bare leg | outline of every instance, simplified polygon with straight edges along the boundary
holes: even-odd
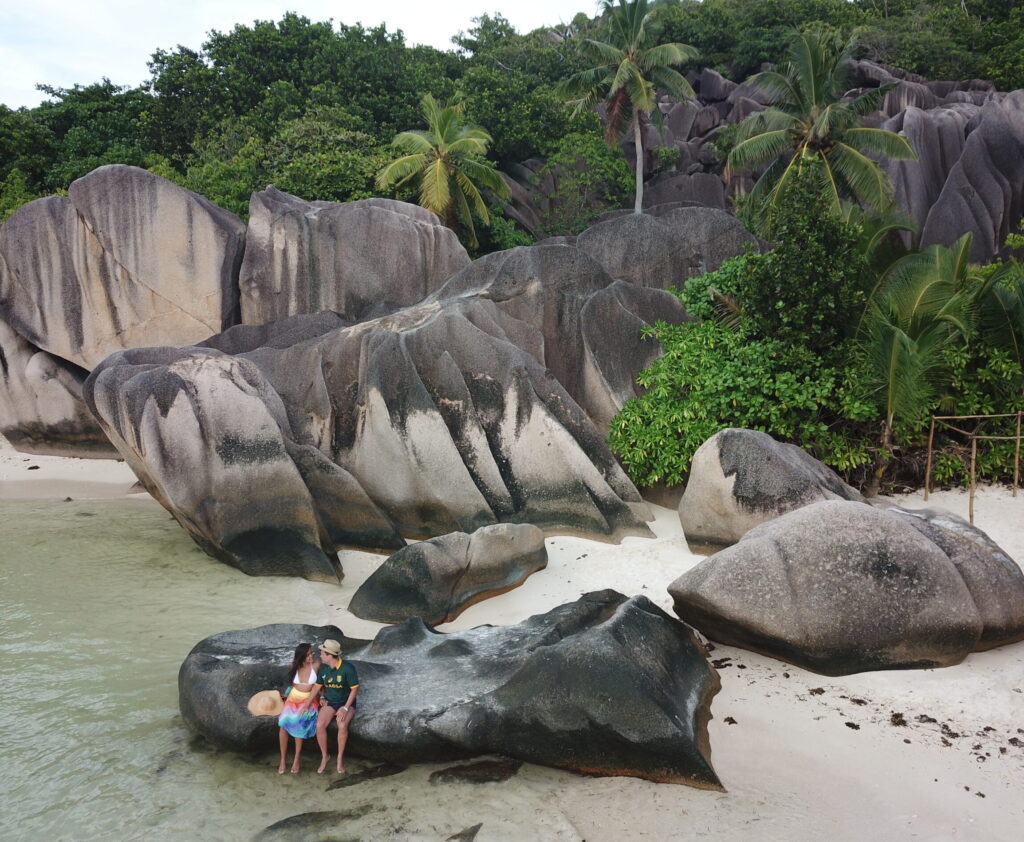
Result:
[[[322,774],[325,770],[329,759],[327,744],[327,729],[332,719],[334,718],[335,712],[329,705],[325,705],[319,709],[316,735],[321,754],[321,762],[318,770],[318,774]]]
[[[340,711],[337,718],[338,740],[337,772],[343,774],[345,770],[343,758],[344,753],[347,742],[349,730],[349,724],[352,720],[355,712],[353,708],[348,711]]]
[[[295,755],[293,764],[291,770],[291,774],[297,774],[300,769],[300,761],[304,740],[305,739],[296,737],[295,740]]]
[[[286,758],[289,734],[283,728],[279,728],[280,764],[279,762],[278,774],[283,774],[286,766]]]

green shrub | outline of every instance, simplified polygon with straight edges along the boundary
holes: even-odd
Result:
[[[844,470],[864,464],[870,459],[861,440],[832,431],[829,427],[844,410],[856,414],[856,407],[846,406],[845,373],[827,364],[811,350],[774,339],[754,339],[712,321],[679,325],[660,323],[646,331],[661,342],[666,353],[638,376],[638,383],[648,391],[629,401],[613,422],[609,442],[634,482],[645,487],[660,481],[670,485],[683,482],[695,451],[705,440],[727,426],[762,430],[780,439],[817,447],[815,456]]]

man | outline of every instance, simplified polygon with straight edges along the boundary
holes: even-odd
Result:
[[[316,734],[322,757],[318,773],[323,773],[328,765],[327,728],[332,720],[336,720],[338,742],[337,773],[345,773],[343,756],[348,737],[349,725],[354,716],[359,683],[356,669],[352,663],[343,660],[340,642],[328,638],[319,648],[322,663],[317,675],[317,682],[322,688],[324,703],[318,714]]]

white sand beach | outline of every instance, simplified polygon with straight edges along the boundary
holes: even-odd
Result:
[[[512,813],[531,805],[538,815],[553,816],[549,838],[588,840],[833,840],[1020,840],[1024,826],[1024,642],[968,657],[961,665],[945,669],[878,672],[831,679],[740,649],[717,645],[711,654],[722,677],[722,690],[713,702],[710,729],[712,761],[727,790],[719,793],[625,778],[593,778],[528,766],[516,777],[520,784],[503,808]],[[675,511],[653,506],[655,539],[630,538],[616,545],[557,535],[548,539],[549,566],[517,589],[475,605],[440,631],[515,622],[591,591],[610,587],[629,595],[643,594],[671,613],[667,584],[702,559],[689,551]],[[25,456],[0,439],[0,500],[124,500],[136,480],[124,462]],[[302,613],[294,622],[335,623],[352,637],[371,637],[381,626],[354,618],[345,610],[349,597],[385,556],[356,552],[341,553],[346,579],[340,588],[303,582]],[[1014,498],[1008,488],[982,486],[976,500],[976,523],[1021,564],[1024,559],[1024,491]],[[967,516],[966,492],[934,491],[928,503]],[[395,783],[388,791],[407,800],[404,809],[434,814],[444,809],[433,794],[400,796]],[[476,839],[517,839],[515,822],[486,824]],[[481,802],[501,801],[502,784],[479,790]],[[921,492],[897,498],[900,506],[924,507]],[[157,506],[137,491],[130,496],[142,505]],[[254,613],[251,625],[272,621]],[[295,811],[318,808],[297,804]],[[523,802],[523,785],[532,796]]]

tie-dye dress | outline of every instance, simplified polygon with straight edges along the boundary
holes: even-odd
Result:
[[[292,689],[286,697],[284,707],[278,719],[279,726],[292,736],[301,739],[309,739],[315,735],[318,715],[318,707],[310,704],[304,711],[300,712],[301,705],[312,695],[312,691],[306,692],[299,689],[295,684],[316,684],[316,672],[311,670],[307,681],[300,682],[298,673],[294,676]]]

